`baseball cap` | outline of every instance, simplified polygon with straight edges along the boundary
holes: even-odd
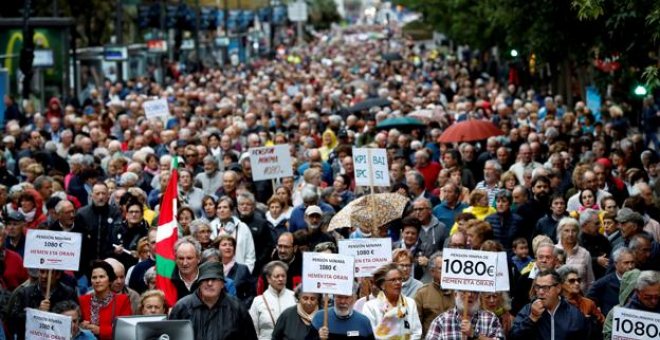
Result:
[[[323,213],[320,207],[316,205],[312,205],[312,206],[307,207],[305,211],[305,216],[310,216],[308,215],[316,214],[323,215]]]

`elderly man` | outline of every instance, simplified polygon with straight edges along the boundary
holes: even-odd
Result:
[[[274,247],[274,241],[266,220],[260,212],[256,211],[256,203],[254,195],[248,192],[242,192],[237,196],[239,217],[241,221],[247,225],[252,235],[254,241],[256,260],[253,273],[261,273],[261,269],[265,264],[269,262],[269,257]]]
[[[346,338],[358,340],[374,339],[373,329],[369,320],[365,315],[353,309],[356,299],[356,295],[342,295],[334,294],[334,307],[328,310],[328,327],[323,326],[324,322],[324,313],[315,313],[311,322],[312,327],[306,339],[341,339]]]
[[[519,183],[525,183],[524,174],[525,170],[533,171],[534,169],[542,167],[542,164],[539,163],[532,160],[532,151],[529,144],[525,143],[520,145],[518,153],[519,160],[508,169],[515,174],[517,178]]]
[[[416,170],[421,173],[425,180],[425,189],[430,192],[435,188],[435,184],[439,173],[442,167],[438,162],[432,161],[429,153],[426,149],[422,149],[415,152],[414,157]]]
[[[432,278],[432,282],[424,284],[417,292],[414,298],[416,303],[419,316],[422,323],[423,335],[427,334],[431,322],[440,314],[454,307],[454,300],[451,291],[441,289],[442,256],[442,252],[436,252],[429,258],[429,269]]]
[[[514,313],[519,311],[522,307],[530,301],[530,294],[534,279],[535,279],[540,272],[554,269],[559,263],[557,256],[562,250],[549,243],[542,243],[536,247],[535,257],[536,261],[532,262],[526,267],[521,270],[520,274],[511,290],[512,294],[512,310]]]
[[[429,257],[435,252],[442,249],[445,240],[448,235],[447,231],[448,227],[438,220],[438,218],[432,214],[432,209],[431,202],[425,198],[418,198],[413,203],[412,216],[417,218],[421,223],[421,227],[419,231],[419,241],[420,239],[419,251],[415,265],[423,270],[422,277],[415,277],[423,282],[429,282],[431,278],[426,267],[429,261]]]
[[[225,293],[223,266],[217,262],[206,262],[199,269],[198,288],[191,294],[180,299],[173,308],[168,317],[171,320],[188,320],[192,322],[196,340],[223,339],[229,340],[234,339],[249,340],[258,339],[250,316],[245,308],[239,300]]]
[[[502,167],[497,161],[493,160],[487,160],[484,165],[483,172],[484,176],[484,180],[477,183],[475,189],[485,190],[488,194],[488,198],[489,206],[492,206],[495,202],[495,198],[496,194],[502,190],[500,187],[500,177],[502,173]]]
[[[534,280],[533,288],[536,296],[535,300],[524,306],[516,316],[510,334],[511,339],[538,339],[542,340],[549,339],[586,339],[588,331],[588,322],[580,311],[561,297],[561,278],[555,270],[542,270]]]
[[[630,309],[654,313],[660,313],[660,274],[656,271],[640,271],[635,269],[626,273],[622,279],[619,297],[620,304],[616,306]],[[603,339],[607,340],[611,340],[612,331],[613,309],[607,316],[603,329]]]
[[[635,258],[636,268],[643,270],[660,270],[660,266],[659,247],[658,243],[654,241],[652,237],[646,233],[639,233],[631,237],[629,244],[629,247],[633,252]]]
[[[188,295],[194,291],[197,287],[199,272],[199,267],[201,259],[201,246],[198,241],[189,237],[178,239],[174,246],[176,267],[173,273],[172,283],[177,288],[177,294],[179,299]]]
[[[463,211],[468,206],[463,202],[459,201],[460,193],[460,189],[454,182],[449,182],[441,189],[442,191],[443,201],[438,205],[433,208],[433,214],[445,227],[448,234],[449,230],[453,225],[455,221],[455,216]]]
[[[463,291],[458,291],[454,293],[455,301],[454,299],[455,306],[439,315],[430,325],[426,337],[427,340],[449,340],[476,339],[485,339],[504,340],[504,335],[502,325],[496,315],[480,308],[479,294],[477,292]],[[466,314],[465,310],[467,310],[467,319],[462,316]]]
[[[581,233],[579,235],[579,244],[589,252],[592,259],[592,267],[594,271],[595,280],[604,276],[609,263],[608,257],[611,252],[612,247],[607,238],[599,232],[600,223],[598,211],[591,209],[585,209],[579,216],[580,229]]]
[[[113,258],[108,258],[103,260],[111,265],[116,276],[115,281],[111,282],[111,289],[114,293],[127,295],[130,299],[132,310],[137,311],[139,310],[140,296],[137,292],[130,288],[126,286],[126,280],[125,267],[120,262]]]
[[[580,189],[589,189],[596,194],[596,202],[601,202],[602,199],[607,196],[612,196],[608,191],[603,190],[598,187],[598,182],[596,178],[596,174],[592,170],[588,170],[582,175]],[[581,207],[580,199],[580,195],[581,191],[579,191],[569,198],[567,204],[567,210],[570,212],[576,211]]]
[[[4,321],[9,330],[9,335],[8,339],[14,339],[14,335],[19,339],[25,339],[26,308],[32,308],[47,312],[51,311],[56,304],[62,301],[71,300],[77,302],[78,300],[76,290],[60,282],[63,275],[62,271],[54,270],[51,275],[50,282],[50,296],[46,296],[48,281],[48,270],[38,270],[38,281],[23,285],[14,291],[10,298],[7,310],[8,319]]]
[[[306,185],[302,190],[301,196],[304,203],[293,208],[289,222],[289,231],[294,232],[301,229],[307,229],[308,226],[305,220],[305,212],[308,207],[313,206],[317,206],[321,209],[322,213],[335,213],[334,209],[326,203],[320,201],[320,198],[316,187],[312,185]]]
[[[309,249],[313,249],[316,245],[327,242],[335,243],[334,238],[321,230],[321,224],[323,216],[323,212],[321,208],[315,205],[311,205],[305,209],[305,221],[307,225],[307,245]]]
[[[629,248],[623,247],[614,251],[612,255],[615,268],[615,272],[606,275],[593,283],[588,292],[587,297],[593,300],[600,309],[603,314],[607,315],[612,308],[619,303],[619,296],[620,282],[625,273],[635,268],[635,261],[633,252]]]
[[[204,171],[196,175],[194,180],[197,185],[200,185],[203,191],[207,195],[213,194],[221,188],[223,184],[223,172],[218,169],[218,161],[213,155],[209,155],[203,158],[203,169]]]
[[[6,228],[6,233],[4,245],[4,248],[13,251],[17,253],[22,257],[24,257],[24,253],[26,237],[26,232],[25,228],[26,224],[24,215],[18,212],[14,211],[7,214],[6,219],[7,223]]]

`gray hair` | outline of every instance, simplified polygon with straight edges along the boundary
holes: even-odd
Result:
[[[248,201],[254,205],[256,201],[256,200],[253,194],[249,192],[241,192],[241,193],[237,195],[237,199],[236,200],[239,205],[242,201]]]
[[[616,263],[620,260],[620,259],[622,255],[626,254],[634,256],[633,252],[630,248],[626,247],[621,247],[617,249],[612,253],[612,258],[615,264]]]
[[[660,274],[656,271],[650,270],[646,270],[641,272],[637,280],[635,287],[638,291],[657,284],[660,283]]]
[[[70,204],[73,206],[73,204],[71,201],[67,200],[61,200],[55,205],[54,209],[56,214],[60,214],[65,205]]]
[[[216,258],[221,259],[221,255],[219,249],[217,248],[210,248],[205,250],[204,250],[201,256],[201,263],[204,263],[215,257]]]
[[[485,165],[489,165],[493,166],[498,173],[501,174],[503,170],[502,167],[498,161],[494,160],[490,159],[492,160],[487,160],[485,163]]]
[[[570,274],[574,274],[578,276],[581,276],[580,270],[575,266],[566,264],[568,265],[564,265],[557,269],[557,273],[560,275],[562,283],[566,281],[566,280]]]
[[[42,176],[39,176],[35,179],[33,184],[35,188],[35,189],[40,190],[44,184],[48,182],[52,183],[54,181],[52,177],[44,175],[40,175]]]
[[[145,273],[143,278],[145,285],[148,285],[149,281],[157,279],[156,278],[156,274],[157,276],[155,264],[154,266],[150,267]]]
[[[438,258],[442,258],[443,254],[442,251],[436,251],[430,256],[428,265],[429,269],[434,269],[435,267],[435,260]]]
[[[204,226],[205,226],[210,229],[210,225],[204,220],[200,219],[196,219],[190,223],[189,227],[191,235],[196,235],[197,232]]]
[[[214,155],[208,155],[203,158],[203,163],[205,163],[210,162],[217,166],[218,164],[218,162]]]
[[[588,208],[581,212],[579,216],[579,225],[582,226],[591,221],[597,220],[599,217],[598,213],[595,209]]]
[[[430,208],[434,208],[433,207],[431,203],[430,200],[424,197],[418,197],[420,198],[416,198],[413,202],[413,204],[418,203],[423,203]]]
[[[580,228],[580,226],[579,222],[575,219],[571,217],[563,217],[558,223],[556,231],[557,231],[557,235],[561,242],[561,231],[567,226],[573,226],[577,229],[579,234]]]
[[[628,246],[631,250],[635,250],[636,249],[641,245],[643,239],[644,240],[645,240],[651,244],[653,243],[653,238],[647,233],[644,232],[633,235],[631,238]]]
[[[272,261],[265,265],[263,269],[263,273],[266,277],[270,277],[277,266],[278,267],[283,268],[285,272],[288,272],[288,266],[285,262],[274,260],[276,261]]]
[[[119,184],[123,186],[124,185],[128,184],[130,182],[134,182],[134,185],[139,179],[139,178],[137,174],[130,172],[124,172],[120,177]]]
[[[69,165],[83,165],[84,160],[83,159],[83,155],[79,153],[75,153],[77,154],[72,155],[69,160]]]
[[[202,249],[201,244],[195,239],[189,236],[186,237],[182,238],[181,238],[177,240],[174,246],[174,250],[175,254],[182,245],[189,244],[193,246],[194,247],[197,258],[201,258]]]
[[[318,191],[317,193],[317,188],[313,185],[305,185],[301,191],[301,195],[303,202],[308,203],[308,202],[313,203],[314,203],[318,202],[319,198]]]

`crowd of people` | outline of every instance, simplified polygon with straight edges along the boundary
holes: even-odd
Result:
[[[660,112],[652,96],[643,101],[643,134],[631,124],[614,100],[605,101],[600,112],[592,112],[582,100],[569,107],[562,97],[500,82],[497,72],[468,51],[457,54],[412,43],[393,27],[351,27],[325,32],[303,46],[281,48],[272,60],[178,76],[161,85],[146,76],[119,83],[87,84],[83,100],[53,98],[41,113],[29,105],[20,107],[9,96],[0,157],[0,241],[2,332],[6,339],[25,339],[26,307],[72,316],[73,339],[112,339],[113,321],[121,316],[167,314],[170,320],[191,320],[196,339],[611,339],[614,306],[660,313],[660,189],[657,129]],[[353,295],[330,295],[327,324],[322,311],[325,297],[302,290],[302,252],[337,252],[338,240],[389,236],[393,242],[392,262],[376,270],[370,278],[356,280]],[[400,219],[372,230],[363,226],[327,231],[333,215],[370,190],[355,185],[352,147],[386,148],[391,185],[377,191],[398,193],[411,199]],[[508,253],[510,291],[488,293],[445,290],[440,286],[444,247]],[[80,269],[74,272],[38,270],[23,267],[26,232],[29,228],[82,233]],[[156,285],[155,251],[160,205],[174,166],[178,163],[178,240],[174,247],[176,264],[172,280],[179,300],[171,306]],[[294,176],[271,181],[254,181],[248,149],[281,144],[290,146]],[[504,133],[481,141],[442,143],[437,140],[449,125],[466,120],[489,120]],[[147,119],[141,104],[153,98],[166,98],[172,115],[167,119]],[[423,126],[378,127],[385,119],[406,116],[424,109]]]

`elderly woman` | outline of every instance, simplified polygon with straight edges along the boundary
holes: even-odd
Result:
[[[474,250],[479,250],[484,242],[493,239],[493,232],[492,228],[489,223],[485,221],[475,220],[470,220],[465,226],[467,238],[468,247]]]
[[[412,254],[408,250],[399,248],[393,251],[392,256],[392,261],[400,266],[402,273],[404,274],[402,286],[402,291],[403,295],[407,297],[414,298],[417,291],[423,284],[418,280],[413,277],[412,272],[414,261]]]
[[[478,220],[485,220],[489,216],[496,213],[496,209],[490,206],[489,207],[488,195],[487,190],[477,189],[470,194],[469,201],[469,207],[463,210],[464,213],[473,213]]]
[[[255,298],[249,310],[249,312],[259,339],[266,340],[270,340],[275,326],[279,317],[285,309],[296,305],[294,292],[285,287],[288,269],[288,265],[280,261],[272,261],[263,268],[264,273],[269,285],[268,289],[261,295]]]
[[[512,326],[514,318],[510,313],[511,307],[511,301],[507,292],[482,292],[480,295],[480,304],[482,309],[491,312],[497,316],[502,326],[503,333],[508,336]]]
[[[195,219],[195,215],[192,209],[187,206],[183,206],[185,207],[181,207],[177,213],[177,220],[179,225],[178,232],[180,237],[187,236],[191,235],[190,226],[191,222]]]
[[[591,256],[587,250],[578,244],[578,238],[580,231],[579,222],[573,218],[565,217],[560,220],[557,227],[557,233],[559,240],[557,247],[565,251],[566,255],[566,264],[573,265],[579,268],[583,268],[585,269],[581,274],[582,285],[581,286],[583,292],[587,291],[593,282],[594,280],[594,275]]]
[[[301,284],[295,290],[295,297],[298,302],[295,306],[290,307],[283,312],[278,319],[272,334],[272,339],[305,339],[312,326],[311,321],[314,314],[319,308],[319,303],[321,299],[320,294],[312,293],[303,293]]]
[[[215,242],[218,246],[220,257],[219,259],[223,266],[225,277],[231,278],[234,282],[237,298],[243,302],[246,307],[250,305],[253,299],[256,294],[254,281],[247,266],[236,262],[235,259],[236,239],[228,235],[222,235],[217,238]]]
[[[265,215],[273,240],[277,240],[282,233],[288,231],[288,217],[284,213],[285,202],[277,195],[273,195],[267,202],[268,210]]]
[[[251,231],[248,226],[233,215],[234,203],[232,199],[227,196],[223,196],[218,200],[217,207],[217,217],[211,223],[211,229],[212,235],[211,237],[214,241],[218,236],[225,235],[230,235],[236,240],[236,244],[235,248],[236,254],[235,258],[236,262],[246,265],[252,273],[256,260],[255,247]]]
[[[140,300],[138,306],[138,314],[145,315],[162,315],[167,313],[166,303],[165,296],[163,292],[159,290],[147,290],[140,296]]]
[[[90,275],[93,293],[80,296],[80,305],[83,321],[80,325],[81,328],[86,329],[90,331],[101,340],[108,340],[112,339],[112,334],[113,322],[116,317],[132,315],[131,304],[127,295],[114,293],[111,289],[111,285],[117,278],[112,266],[108,263],[104,261],[95,261],[91,267],[91,275]]]
[[[189,227],[190,229],[190,233],[194,239],[196,239],[202,245],[202,251],[213,247],[213,244],[211,240],[211,228],[209,222],[201,219],[198,219],[191,222]]]
[[[561,278],[562,295],[566,300],[568,302],[580,310],[585,317],[589,320],[590,332],[593,335],[602,335],[602,327],[605,321],[605,317],[596,305],[594,301],[588,298],[584,297],[580,288],[582,279],[580,277],[580,272],[577,267],[569,265],[564,265],[557,270],[557,271]]]
[[[402,285],[405,275],[399,265],[395,263],[389,263],[378,268],[373,274],[375,283],[381,291],[376,299],[368,301],[364,306],[362,312],[370,321],[376,339],[397,339],[402,338],[421,339],[422,331],[422,327],[415,301],[407,297],[402,294]]]

